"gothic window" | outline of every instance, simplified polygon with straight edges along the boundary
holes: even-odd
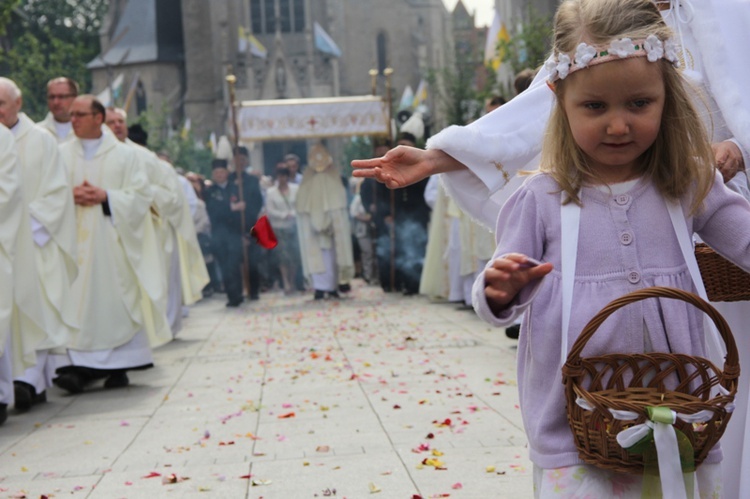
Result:
[[[282,33],[289,33],[291,30],[291,16],[290,5],[288,1],[282,1],[280,3],[280,13],[281,29]]]
[[[261,2],[256,0],[250,2],[250,6],[251,26],[252,33],[256,34],[263,33],[263,24],[264,14]]]
[[[288,33],[292,32],[296,33],[303,32],[305,27],[305,13],[304,0],[250,0],[251,27],[253,34],[271,34],[275,32],[276,28],[276,14],[275,5],[278,1],[279,11],[279,27],[282,33]]]
[[[305,19],[304,0],[292,0],[293,8],[293,26],[295,32],[303,32],[305,27]]]

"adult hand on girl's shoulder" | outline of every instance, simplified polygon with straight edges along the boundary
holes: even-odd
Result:
[[[725,141],[712,144],[715,157],[716,165],[723,177],[725,183],[729,181],[740,171],[745,169],[744,161],[742,153],[737,145],[731,141]]]
[[[520,290],[532,281],[542,278],[554,268],[550,262],[537,265],[530,261],[527,256],[519,253],[511,253],[493,261],[491,266],[484,271],[485,287],[485,294],[489,307],[496,316],[513,300]]]

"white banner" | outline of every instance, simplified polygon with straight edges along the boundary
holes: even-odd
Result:
[[[385,102],[378,96],[349,97],[248,101],[242,102],[237,113],[240,141],[284,140],[323,137],[366,135],[386,135],[388,131],[388,114]]]

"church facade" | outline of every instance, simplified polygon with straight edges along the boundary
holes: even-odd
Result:
[[[92,69],[95,93],[111,87],[121,106],[128,96],[129,112],[137,114],[146,108],[167,110],[175,125],[189,118],[194,136],[204,139],[212,132],[221,135],[227,132],[229,98],[225,75],[231,70],[236,76],[236,100],[290,99],[366,95],[372,92],[371,69],[377,69],[376,87],[379,94],[384,95],[385,80],[383,69],[392,67],[393,100],[398,99],[406,85],[416,88],[429,70],[455,63],[451,16],[441,0],[229,0],[218,2],[199,0],[112,0],[107,18],[102,29],[102,54],[88,65]],[[306,153],[307,143],[251,144],[253,160],[268,165],[286,152]],[[440,121],[439,105],[431,92],[429,102],[436,124]],[[341,51],[337,57],[325,42],[325,34]],[[120,86],[113,88],[121,74]]]

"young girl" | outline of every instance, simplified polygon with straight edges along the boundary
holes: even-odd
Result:
[[[568,426],[560,367],[568,349],[588,321],[608,302],[634,290],[652,286],[670,286],[696,292],[684,249],[692,231],[740,267],[750,271],[750,203],[725,188],[713,165],[713,156],[706,134],[680,78],[671,32],[650,0],[567,0],[558,8],[549,84],[557,96],[543,146],[541,171],[527,179],[502,208],[497,223],[498,245],[492,262],[473,285],[477,314],[494,325],[507,326],[525,310],[519,345],[518,372],[521,407],[534,468],[536,497],[641,497],[641,477],[634,475],[621,475],[582,464]],[[703,313],[682,301],[651,299],[628,306],[604,322],[583,351],[585,357],[614,352],[672,351],[704,357]],[[697,471],[697,485],[702,498],[721,494],[720,451],[717,445]]]

